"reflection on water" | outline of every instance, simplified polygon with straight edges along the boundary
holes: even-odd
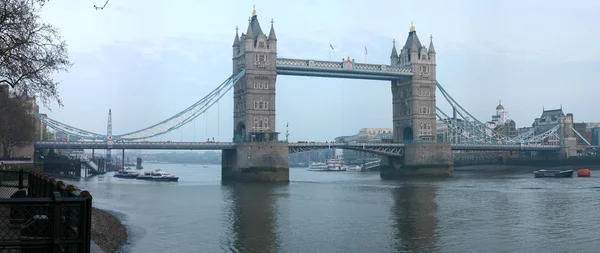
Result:
[[[180,182],[155,182],[114,178],[112,173],[73,183],[89,190],[94,198],[94,206],[117,211],[125,215],[124,221],[130,230],[131,244],[125,252],[222,252],[309,253],[320,252],[337,253],[370,252],[570,252],[597,252],[597,236],[600,229],[600,214],[597,210],[600,199],[600,178],[534,179],[530,173],[503,175],[475,174],[471,175],[459,174],[454,178],[440,181],[382,181],[378,173],[320,173],[297,169],[290,169],[290,185],[278,185],[253,183],[221,184],[219,166],[206,168],[196,165],[161,164],[156,166],[180,177]]]
[[[236,183],[234,184],[225,184],[227,190],[224,196],[227,201],[231,201],[230,209],[228,213],[231,224],[231,234],[223,235],[221,241],[225,242],[226,251],[237,252],[252,252],[263,253],[277,252],[277,242],[274,225],[276,222],[276,211],[273,202],[275,201],[272,197],[272,191],[277,187],[269,184]]]
[[[435,232],[437,224],[437,219],[434,215],[438,208],[435,199],[437,188],[433,185],[406,184],[395,189],[391,192],[395,202],[392,210],[392,214],[394,218],[394,225],[397,240],[394,241],[394,248],[399,252],[431,252],[435,245]]]

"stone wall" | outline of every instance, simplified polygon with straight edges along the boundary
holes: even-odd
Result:
[[[381,178],[415,177],[452,177],[454,171],[451,147],[450,143],[414,143],[412,144],[405,144],[404,149],[404,157],[389,157],[382,162],[381,171]]]
[[[289,152],[287,143],[277,142],[248,142],[246,143],[238,143],[237,150],[223,150],[222,155],[222,181],[266,181],[289,182]]]

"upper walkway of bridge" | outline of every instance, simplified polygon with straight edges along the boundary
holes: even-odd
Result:
[[[277,75],[283,75],[306,76],[325,77],[348,78],[355,79],[384,80],[394,80],[413,75],[411,67],[402,66],[396,66],[381,64],[373,64],[357,63],[349,58],[341,61],[327,61],[304,59],[277,58],[276,63]]]

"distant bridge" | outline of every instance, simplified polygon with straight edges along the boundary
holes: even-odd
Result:
[[[236,149],[238,143],[232,142],[111,142],[94,142],[90,141],[68,142],[43,141],[34,143],[36,149],[50,148],[57,149],[143,149],[166,150],[231,150]],[[354,150],[367,152],[387,156],[403,156],[404,144],[392,143],[350,143],[328,142],[312,142],[310,143],[289,143],[289,152],[294,153],[333,148]],[[559,151],[561,146],[547,145],[507,144],[452,144],[452,150],[492,151]]]

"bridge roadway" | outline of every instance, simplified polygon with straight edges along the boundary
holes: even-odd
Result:
[[[36,142],[34,146],[36,148],[73,149],[150,149],[173,150],[220,150],[235,149],[237,144],[233,142],[134,142],[114,142],[110,146],[108,142],[94,142],[90,141],[68,142],[41,141],[43,142]],[[347,143],[325,142],[314,142],[310,143],[289,143],[290,153],[302,152],[306,151],[333,148],[359,150],[383,155],[398,156],[402,156],[404,144],[390,143]],[[492,151],[559,151],[561,146],[549,145],[527,145],[523,144],[519,145],[509,144],[452,144],[452,150]]]

